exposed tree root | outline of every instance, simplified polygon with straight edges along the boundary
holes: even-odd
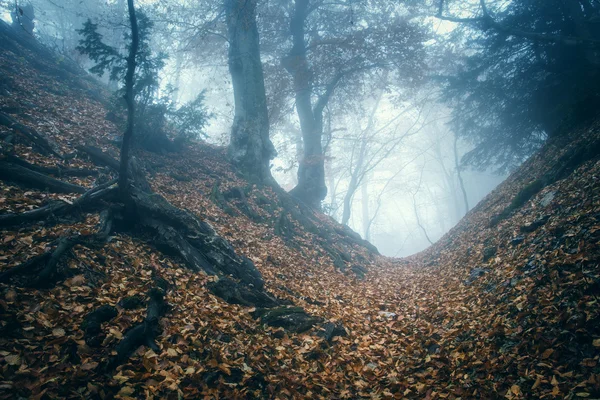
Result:
[[[117,354],[111,359],[105,367],[108,373],[129,359],[134,352],[142,345],[146,345],[158,353],[160,349],[156,346],[155,339],[160,333],[159,321],[166,311],[167,305],[164,299],[164,293],[161,289],[153,288],[148,293],[149,299],[146,318],[139,324],[129,329],[124,336],[115,349]]]
[[[219,183],[216,181],[211,190],[210,198],[213,202],[215,204],[220,208],[227,214],[231,216],[238,216],[237,212],[231,207],[225,199],[219,188]]]
[[[116,317],[118,313],[117,309],[115,307],[108,305],[103,305],[90,313],[85,317],[81,327],[85,334],[85,339],[87,344],[95,347],[100,344],[99,335],[101,332],[101,327],[102,323],[107,322]]]
[[[168,201],[158,194],[144,192],[133,186],[131,193],[131,197],[136,214],[134,222],[153,233],[155,238],[150,242],[169,254],[181,257],[189,268],[195,271],[203,270],[210,274],[231,275],[245,283],[262,289],[264,283],[259,272],[251,261],[244,257],[238,256],[231,245],[217,234],[209,224],[200,220],[192,214],[171,205]]]
[[[49,167],[32,164],[16,156],[12,155],[6,156],[6,161],[11,163],[28,169],[42,174],[53,175],[61,177],[64,176],[74,176],[81,177],[92,176],[96,176],[99,174],[97,170],[86,169],[70,168],[59,165],[55,167]]]
[[[238,304],[246,306],[255,307],[269,308],[277,306],[281,304],[274,298],[263,291],[245,286],[237,283],[231,279],[227,278],[220,278],[217,282],[213,282],[208,285],[209,290],[214,294],[231,304]]]
[[[132,182],[130,204],[125,205],[126,211],[114,216],[121,222],[121,230],[138,231],[143,234],[150,234],[152,238],[149,243],[168,254],[177,256],[184,260],[187,267],[194,271],[204,270],[208,274],[232,276],[246,284],[262,290],[263,282],[260,273],[251,261],[244,257],[238,256],[231,245],[217,234],[211,226],[188,212],[175,207],[160,195],[150,192],[150,187],[135,159],[132,158],[130,173]],[[38,221],[52,215],[61,215],[86,206],[99,206],[98,200],[117,201],[116,189],[110,187],[115,181],[111,181],[85,193],[72,204],[64,203],[53,203],[39,209],[19,214],[0,215],[0,226],[16,225],[21,223]],[[85,151],[89,154],[94,154],[94,160],[109,166],[118,166],[118,162],[104,152],[88,146]]]
[[[109,167],[115,171],[119,171],[119,162],[109,154],[96,147],[92,146],[76,146],[76,149],[80,152],[85,154],[96,164]]]
[[[312,209],[294,197],[279,188],[275,188],[275,191],[278,196],[280,206],[296,221],[302,226],[305,231],[312,233],[322,239],[323,243],[330,243],[331,237],[335,235],[339,237],[348,245],[358,245],[367,249],[370,254],[379,255],[377,248],[369,242],[361,238],[360,235],[353,231],[348,226],[340,225],[332,229],[324,225],[319,223]],[[278,236],[286,236],[286,229],[279,229]]]
[[[9,281],[13,276],[34,274],[35,268],[42,263],[46,263],[51,254],[52,253],[47,252],[31,258],[25,262],[0,273],[0,283],[5,283]]]
[[[20,213],[13,213],[0,215],[0,227],[7,227],[30,223],[38,222],[50,217],[59,217],[71,213],[83,211],[90,209],[96,209],[101,208],[102,200],[115,199],[117,190],[110,187],[116,183],[116,179],[93,188],[89,190],[70,204],[62,201],[54,202],[40,208]]]
[[[50,140],[33,129],[26,126],[18,122],[7,114],[0,112],[0,124],[12,129],[27,139],[44,155],[53,155],[62,158],[57,146],[49,141]]]
[[[42,173],[34,171],[20,165],[5,161],[0,161],[0,179],[4,181],[12,182],[25,187],[43,190],[47,190],[54,193],[85,193],[87,189],[81,186],[68,183],[51,177]]]
[[[239,187],[234,187],[223,193],[223,198],[229,202],[233,202],[238,209],[251,220],[255,222],[260,222],[264,219],[252,208],[247,199],[245,190]]]
[[[108,210],[101,213],[101,219],[100,226],[97,233],[90,235],[76,235],[60,238],[57,243],[56,247],[52,250],[37,256],[0,274],[0,282],[6,282],[17,276],[27,276],[36,275],[33,279],[27,282],[27,286],[42,288],[47,288],[52,286],[63,275],[58,271],[59,263],[64,256],[75,246],[79,244],[83,244],[91,246],[103,245],[112,229],[112,215]]]

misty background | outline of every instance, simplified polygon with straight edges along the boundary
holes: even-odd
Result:
[[[349,76],[340,84],[325,110],[322,142],[325,160],[325,176],[328,192],[322,203],[322,211],[339,221],[346,224],[374,244],[386,256],[406,256],[421,251],[442,237],[471,209],[506,177],[511,169],[488,165],[474,167],[463,162],[463,156],[473,150],[476,144],[457,134],[453,127],[452,102],[444,101],[438,78],[457,69],[462,62],[460,56],[471,52],[462,24],[435,18],[436,6],[418,2],[416,11],[411,2],[384,5],[390,10],[374,11],[372,16],[358,14],[371,6],[352,1],[340,3],[332,23],[355,26],[363,24],[365,30],[382,18],[410,18],[426,28],[420,46],[419,63],[410,67],[418,71],[408,85],[394,68],[374,68],[365,74]],[[202,136],[194,139],[227,146],[234,115],[234,99],[227,59],[227,44],[218,7],[211,2],[147,1],[138,2],[153,23],[151,44],[153,52],[165,54],[165,67],[160,71],[159,96],[168,96],[174,104],[184,105],[204,92],[204,103],[210,115]],[[289,78],[280,66],[281,55],[290,45],[285,22],[280,21],[287,13],[270,10],[286,2],[259,2],[257,14],[268,101],[272,141],[277,151],[272,167],[273,176],[284,189],[290,190],[297,185],[298,160],[302,153],[302,135]],[[128,44],[123,39],[128,30],[125,1],[34,0],[20,3],[33,6],[36,38],[87,70],[95,64],[76,49],[82,37],[78,31],[88,19],[97,24],[105,40],[125,53]],[[467,2],[454,9],[456,15],[467,16],[476,11],[479,2]],[[318,26],[310,43],[327,42],[326,25]],[[10,24],[15,16],[13,2],[5,2],[2,18]],[[115,90],[118,85],[107,76],[98,78]],[[328,60],[320,54],[323,63],[343,62],[343,58]]]

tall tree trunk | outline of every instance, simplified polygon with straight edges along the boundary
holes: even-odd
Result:
[[[351,213],[352,203],[353,197],[361,182],[364,175],[363,167],[365,159],[367,147],[367,141],[365,136],[363,135],[361,139],[361,143],[358,156],[357,163],[354,169],[351,170],[351,178],[349,184],[348,189],[344,198],[342,222],[343,225],[348,225]]]
[[[133,89],[134,83],[136,64],[136,58],[139,42],[138,28],[136,15],[133,0],[127,0],[132,39],[127,60],[127,69],[125,79],[125,97],[128,112],[127,117],[127,126],[123,138],[121,150],[121,154],[119,172],[119,188],[124,199],[129,196],[128,170],[129,154],[131,139],[133,135],[134,128],[135,102]]]
[[[362,215],[362,222],[363,238],[368,241],[370,241],[370,218],[369,201],[368,182],[368,178],[365,178],[361,186],[361,193]]]
[[[333,163],[331,155],[331,147],[328,151],[329,155],[329,161],[325,165],[326,170],[326,174],[329,190],[328,189],[329,200],[330,198],[329,208],[330,210],[329,215],[335,218],[337,213],[337,208],[338,210],[336,195],[335,174],[333,168]]]
[[[469,208],[468,199],[461,173],[461,168],[458,155],[457,143],[458,139],[455,134],[454,143],[454,152],[455,166],[457,175],[463,198],[465,209],[465,216],[467,212],[468,214]]]
[[[288,55],[282,60],[283,65],[293,78],[296,106],[301,128],[304,146],[303,157],[299,160],[298,177],[298,185],[290,192],[296,197],[315,209],[320,209],[322,200],[326,197],[327,189],[325,182],[324,157],[321,140],[323,128],[322,119],[323,107],[313,109],[311,100],[312,88],[312,80],[307,58],[306,46],[304,36],[304,26],[308,11],[308,0],[296,0],[294,13],[291,19],[290,28],[293,46]]]
[[[229,154],[234,164],[253,178],[266,182],[272,182],[269,163],[276,155],[275,149],[269,138],[269,129],[268,114],[263,73],[260,57],[259,39],[256,21],[256,0],[225,0],[225,6],[229,43],[228,63],[232,79],[235,105],[235,112],[229,148]]]
[[[344,200],[344,207],[343,211],[342,224],[347,225],[350,218],[352,205],[352,200],[355,193],[361,183],[367,172],[368,165],[365,165],[368,149],[369,135],[374,128],[375,120],[375,115],[379,107],[383,94],[383,90],[379,92],[379,93],[373,108],[370,113],[367,125],[361,133],[360,143],[360,147],[356,163],[356,165],[352,165],[352,160],[350,167],[351,179]],[[354,157],[354,149],[352,153]]]

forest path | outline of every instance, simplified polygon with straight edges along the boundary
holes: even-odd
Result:
[[[600,397],[600,310],[598,306],[600,211],[600,165],[595,158],[581,165],[564,178],[547,185],[502,220],[490,224],[527,185],[553,168],[570,147],[553,145],[529,161],[463,219],[458,226],[427,251],[401,261],[379,256],[330,218],[290,206],[280,193],[247,182],[228,165],[223,148],[197,143],[174,156],[140,152],[137,156],[154,192],[213,226],[216,232],[260,270],[268,293],[282,303],[292,303],[320,322],[300,333],[261,323],[252,306],[228,303],[210,291],[217,277],[187,269],[183,261],[149,245],[149,236],[115,231],[103,246],[63,241],[59,238],[90,238],[100,224],[100,216],[81,208],[65,216],[53,211],[43,223],[3,226],[0,245],[0,398],[28,397],[71,398],[213,397],[230,398],[571,398]],[[80,149],[83,144],[96,146],[114,157],[119,152],[114,140],[121,131],[107,119],[100,88],[71,71],[16,45],[1,51],[0,111],[28,129],[8,123],[0,126],[4,163],[11,154],[53,178],[88,189],[110,183],[115,174]],[[9,214],[36,210],[52,201],[72,206],[79,193],[53,193],[13,182],[8,177],[0,182],[0,223]],[[65,255],[57,263],[62,278],[28,284],[28,274],[3,275],[26,261],[62,247]],[[145,342],[117,370],[107,373],[103,366],[116,355],[120,344],[134,328],[159,320],[155,346]],[[573,135],[572,147],[584,148],[599,137],[597,123]],[[329,323],[343,328],[324,338]],[[165,307],[152,289],[164,288]],[[62,172],[92,170],[97,173],[80,176]],[[38,142],[29,130],[41,133],[48,142]]]

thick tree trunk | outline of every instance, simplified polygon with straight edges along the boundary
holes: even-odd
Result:
[[[125,78],[125,98],[127,105],[127,127],[123,137],[119,170],[119,188],[122,194],[123,198],[127,197],[129,187],[128,180],[129,153],[131,142],[134,132],[135,101],[134,94],[134,86],[136,63],[136,58],[139,42],[139,38],[137,20],[133,0],[128,0],[128,9],[131,32],[131,43],[127,60],[127,70]]]
[[[323,127],[322,122],[322,115],[324,104],[318,108],[313,109],[311,100],[312,88],[311,72],[309,68],[304,37],[304,25],[308,10],[308,0],[296,0],[294,13],[291,20],[290,29],[292,37],[293,46],[288,56],[284,58],[283,65],[293,78],[297,111],[301,127],[303,142],[303,157],[299,160],[298,179],[298,184],[291,192],[294,196],[313,208],[320,209],[321,201],[326,197],[327,189],[325,182],[324,157],[321,141]]]
[[[240,170],[261,181],[268,182],[272,180],[269,162],[276,154],[275,149],[269,138],[269,123],[263,73],[260,57],[259,40],[256,22],[256,0],[225,0],[225,5],[229,42],[229,69],[231,74],[235,101],[235,113],[229,148],[229,153],[233,162]]]

